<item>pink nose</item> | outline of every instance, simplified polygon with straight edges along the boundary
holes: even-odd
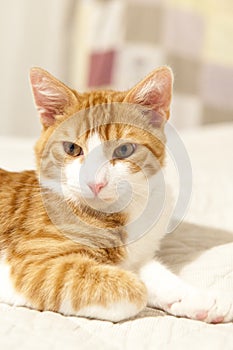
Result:
[[[107,182],[102,182],[100,183],[89,183],[88,185],[92,191],[95,195],[99,195],[98,194],[101,190],[103,188],[107,185]]]

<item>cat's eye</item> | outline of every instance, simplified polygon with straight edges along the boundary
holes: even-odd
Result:
[[[121,145],[114,150],[113,157],[115,159],[122,159],[127,158],[133,154],[136,148],[136,145],[131,143],[126,143]]]
[[[73,157],[77,157],[81,155],[83,155],[83,151],[81,147],[78,145],[74,143],[68,142],[63,142],[63,147],[65,152],[69,155]]]

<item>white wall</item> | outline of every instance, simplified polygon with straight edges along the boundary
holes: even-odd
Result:
[[[68,76],[70,28],[72,21],[71,19],[76,0],[0,0],[0,104],[1,108],[0,113],[0,135],[31,136],[39,135],[40,128],[38,118],[32,101],[32,97],[28,79],[28,73],[31,66],[40,66],[48,70],[62,80],[67,82]]]

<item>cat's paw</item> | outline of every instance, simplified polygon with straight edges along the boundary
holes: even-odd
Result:
[[[80,309],[76,315],[84,317],[97,319],[109,321],[113,322],[117,322],[128,319],[137,315],[142,309],[140,306],[135,303],[129,301],[123,300],[122,301],[116,302],[105,306],[101,305],[91,305]],[[143,309],[145,306],[147,305],[143,305]]]
[[[228,322],[233,320],[233,299],[228,296],[224,296],[220,293],[207,291],[203,291],[193,288],[188,289],[181,295],[177,295],[175,299],[169,301],[163,305],[163,309],[169,313],[176,316],[187,317],[191,319],[199,320],[210,323],[219,323]]]
[[[143,282],[140,281],[133,273],[110,266],[98,266],[95,270],[95,274],[93,274],[92,279],[94,279],[96,285],[89,282],[89,296],[85,294],[84,298],[88,300],[88,304],[84,305],[76,311],[74,315],[111,321],[116,322],[136,316],[147,304],[147,290]]]

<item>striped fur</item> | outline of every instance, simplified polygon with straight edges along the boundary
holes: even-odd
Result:
[[[147,291],[144,284],[130,266],[129,251],[126,245],[129,239],[128,233],[125,228],[140,199],[138,192],[142,191],[141,198],[148,179],[155,176],[164,163],[165,152],[163,126],[155,128],[148,117],[155,107],[148,99],[144,105],[142,101],[135,107],[136,99],[144,97],[150,85],[156,92],[156,81],[151,84],[147,81],[144,89],[140,95],[141,84],[127,92],[106,91],[95,91],[81,94],[67,87],[42,69],[34,68],[31,72],[31,82],[37,108],[40,114],[43,127],[41,135],[35,147],[37,170],[14,173],[0,170],[0,242],[1,258],[0,271],[8,271],[5,275],[6,291],[1,289],[0,297],[7,302],[9,293],[13,296],[10,302],[42,310],[50,310],[71,315],[81,315],[109,319],[115,321],[129,317],[140,311],[147,304]],[[69,192],[68,184],[70,166],[74,163],[73,169],[84,167],[87,161],[85,157],[74,160],[63,152],[62,141],[78,142],[87,155],[92,135],[98,135],[102,154],[106,159],[109,182],[106,192],[112,193],[108,187],[115,185],[114,175],[117,181],[123,177],[132,179],[133,192],[137,192],[129,210],[107,212],[92,206],[79,194]],[[114,148],[120,144],[120,139],[138,144],[138,148],[131,158],[118,160],[110,158]],[[158,80],[159,89],[156,93],[157,104],[167,117],[171,98],[171,86],[165,86],[167,100],[160,104],[159,95],[164,96],[161,86],[162,82]],[[153,73],[149,78],[167,75],[171,76],[170,69],[163,67]],[[155,245],[149,254],[154,255]],[[144,259],[147,253],[142,254],[140,259]],[[51,217],[56,218],[55,225]],[[156,242],[162,238],[159,234]]]

